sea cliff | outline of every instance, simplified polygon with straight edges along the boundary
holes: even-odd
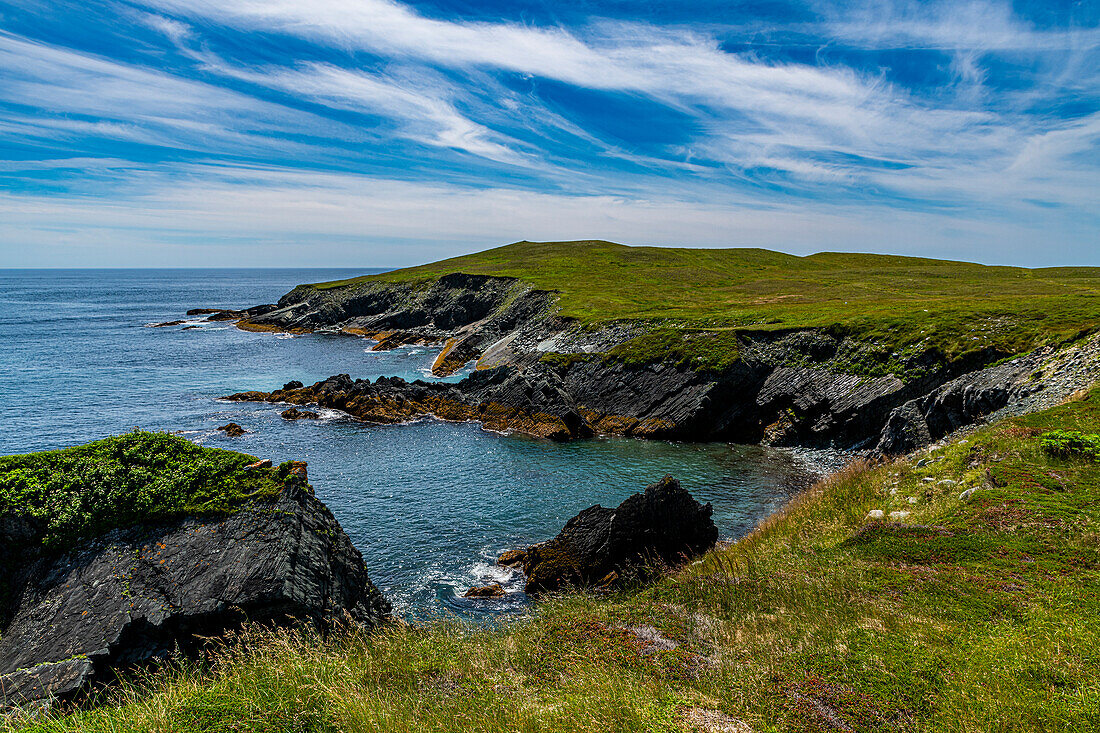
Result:
[[[305,388],[232,394],[231,398],[332,406],[368,421],[388,423],[430,415],[449,420],[478,420],[488,427],[559,439],[605,434],[684,440],[714,440],[898,453],[914,450],[977,421],[1052,405],[1100,377],[1100,349],[1093,334],[1100,323],[1100,272],[1090,269],[1043,271],[871,255],[820,255],[801,259],[759,250],[655,250],[602,243],[523,243],[452,260],[349,281],[298,286],[273,305],[256,307],[237,324],[244,329],[339,332],[370,337],[380,349],[413,342],[442,345],[433,370],[442,377],[472,363],[476,372],[455,385],[382,379],[370,384],[340,375]]]
[[[0,707],[70,700],[97,684],[172,656],[177,650],[195,652],[246,623],[307,626],[322,633],[344,622],[374,628],[386,619],[391,608],[369,579],[364,561],[329,510],[312,495],[304,463],[291,462],[275,467],[252,456],[201,447],[170,435],[137,432],[66,450],[0,458],[0,688]]]

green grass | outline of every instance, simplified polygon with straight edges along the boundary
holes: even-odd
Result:
[[[69,449],[0,457],[0,513],[11,512],[31,518],[42,527],[42,545],[52,549],[65,549],[78,539],[94,536],[109,529],[186,514],[225,513],[249,500],[277,495],[284,484],[279,469],[245,470],[257,458],[239,453],[199,446],[185,439],[163,433],[136,431]]]
[[[803,258],[759,249],[700,249],[631,247],[600,241],[575,242],[522,242],[430,264],[360,278],[316,284],[314,288],[329,289],[368,283],[426,282],[451,272],[516,277],[542,289],[560,291],[562,313],[589,325],[629,318],[651,322],[656,329],[760,331],[782,329],[823,328],[881,345],[874,361],[886,364],[898,350],[938,349],[949,361],[982,348],[1005,355],[1023,353],[1043,343],[1059,343],[1096,329],[1100,319],[1100,268],[1026,269],[917,258],[863,254],[821,253]],[[628,356],[635,361],[668,341],[667,332],[643,341]],[[708,364],[714,361],[701,351],[689,357]]]
[[[109,691],[94,709],[36,720],[29,731],[420,731],[689,731],[702,714],[744,721],[756,732],[840,730],[837,719],[854,731],[1090,731],[1100,728],[1100,464],[1090,456],[1053,454],[1044,448],[1044,436],[1056,430],[1100,434],[1100,389],[1076,401],[1045,412],[1001,422],[918,458],[880,463],[859,462],[817,484],[741,542],[715,551],[662,581],[606,596],[575,594],[550,599],[531,617],[487,629],[444,623],[392,628],[370,637],[347,631],[322,640],[290,632],[254,632],[207,663],[180,661]],[[647,652],[629,628],[643,624],[655,627],[679,648]],[[911,511],[902,522],[875,522],[866,517],[871,509]]]

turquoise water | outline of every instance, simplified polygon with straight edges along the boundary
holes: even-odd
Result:
[[[244,332],[226,324],[201,324],[201,329],[149,328],[147,324],[178,319],[192,306],[237,307],[274,301],[296,284],[359,275],[369,270],[0,270],[0,392],[3,396],[0,455],[69,446],[134,428],[177,431],[202,444],[234,449],[278,461],[308,460],[311,482],[366,558],[371,577],[402,614],[419,617],[444,614],[478,617],[523,611],[526,601],[519,593],[502,602],[468,601],[459,597],[467,587],[495,580],[517,590],[523,579],[491,563],[500,551],[553,537],[568,518],[594,503],[613,505],[668,473],[676,476],[699,500],[712,502],[721,535],[736,538],[782,504],[811,478],[818,466],[805,454],[717,443],[687,444],[607,438],[563,444],[487,432],[474,425],[426,420],[399,426],[371,426],[327,410],[320,421],[284,422],[276,405],[226,403],[218,396],[248,389],[269,390],[295,378],[307,383],[341,372],[364,378],[393,374],[410,379],[427,377],[435,352],[422,346],[371,353],[369,341],[343,336],[294,336]],[[213,429],[230,420],[252,431],[239,439],[226,438]]]

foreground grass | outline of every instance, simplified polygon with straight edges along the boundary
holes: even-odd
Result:
[[[35,731],[739,731],[1084,731],[1100,729],[1100,464],[1085,448],[1100,431],[1099,389],[1057,409],[1003,422],[916,459],[875,464],[859,463],[821,482],[739,544],[716,550],[658,584],[609,596],[571,595],[542,604],[536,617],[489,630],[439,623],[420,628],[396,627],[369,637],[343,632],[323,641],[292,633],[254,632],[202,663],[179,662],[107,693],[93,710],[40,720],[29,727]],[[898,522],[867,519],[871,510],[912,512]],[[675,649],[649,644],[654,632],[678,643]],[[1047,432],[1072,430],[1073,440]]]
[[[378,275],[313,285],[322,290],[378,282],[421,282],[454,272],[516,277],[539,288],[560,291],[562,313],[590,325],[627,318],[650,321],[655,331],[625,349],[624,358],[636,361],[669,352],[718,368],[736,352],[736,342],[728,331],[824,328],[881,344],[881,361],[933,348],[950,360],[984,348],[1005,355],[1023,353],[1043,343],[1058,343],[1095,329],[1100,319],[1100,268],[994,268],[970,263],[882,255],[827,253],[798,257],[760,249],[702,249],[631,247],[600,241],[521,243]]]

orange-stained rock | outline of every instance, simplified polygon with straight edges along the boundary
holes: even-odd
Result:
[[[522,568],[527,556],[527,550],[515,549],[513,550],[507,550],[498,557],[497,564],[505,567]]]
[[[502,586],[498,582],[484,586],[478,587],[471,587],[462,595],[466,598],[500,598],[505,597],[506,593]]]

